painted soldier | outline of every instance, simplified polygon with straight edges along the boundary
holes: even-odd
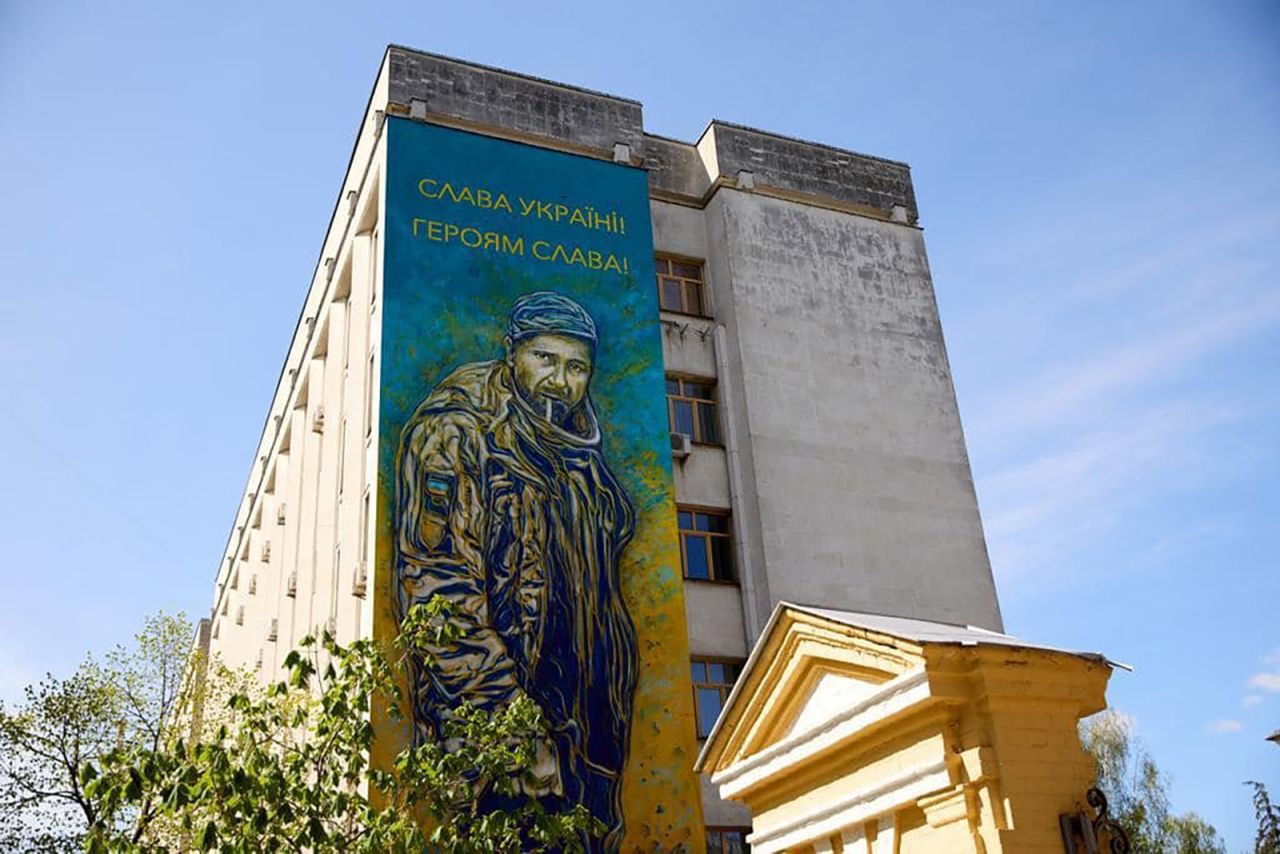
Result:
[[[594,320],[577,302],[557,293],[541,292],[521,296],[510,308],[503,359],[464,364],[445,377],[420,405],[403,429],[397,460],[395,562],[401,611],[439,594],[451,602],[463,629],[461,642],[425,651],[435,659],[429,668],[416,661],[411,683],[417,739],[437,738],[451,709],[464,702],[496,711],[523,694],[538,704],[549,726],[549,737],[540,741],[537,796],[553,811],[581,803],[607,827],[606,835],[590,842],[593,850],[617,850],[622,837],[621,780],[626,760],[636,678],[636,634],[620,591],[619,560],[634,532],[635,509],[602,454],[600,426],[588,393],[598,341]],[[494,794],[488,806],[503,806]]]

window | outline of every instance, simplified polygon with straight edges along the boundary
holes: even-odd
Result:
[[[691,579],[727,582],[736,582],[732,554],[732,542],[730,532],[730,515],[725,511],[678,508],[678,526],[680,534],[683,577]]]
[[[366,437],[371,436],[372,432],[375,372],[375,353],[371,353],[369,359],[367,367],[367,373],[364,391]]]
[[[708,854],[749,854],[750,847],[745,840],[751,828],[725,827],[706,827],[706,847]]]
[[[345,416],[341,423],[339,436],[338,459],[338,491],[340,496],[344,493],[345,485],[345,477],[346,465],[345,461],[346,447],[347,421]]]
[[[708,737],[740,672],[740,665],[736,662],[706,658],[691,658],[691,672],[695,704],[695,712],[697,727],[697,737],[701,739]]]
[[[704,294],[703,268],[701,262],[693,262],[667,257],[659,256],[655,259],[660,308],[663,310],[698,316],[707,316]]]
[[[668,377],[666,383],[670,430],[674,433],[682,433],[690,436],[694,442],[713,445],[722,445],[718,419],[718,407],[715,395],[715,381]]]

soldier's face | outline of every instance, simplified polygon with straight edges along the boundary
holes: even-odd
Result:
[[[516,385],[525,398],[540,412],[545,412],[549,420],[559,423],[580,404],[587,392],[592,370],[592,353],[587,343],[574,337],[555,334],[542,334],[518,341],[510,350],[509,360]]]

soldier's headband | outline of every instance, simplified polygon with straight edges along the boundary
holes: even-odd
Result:
[[[507,334],[513,343],[539,334],[558,334],[571,336],[586,341],[594,352],[597,342],[597,332],[593,319],[582,306],[570,298],[558,293],[544,291],[522,295],[513,305],[509,316]]]

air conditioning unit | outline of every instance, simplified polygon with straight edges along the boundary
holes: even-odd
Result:
[[[251,576],[248,589],[248,593],[252,595],[256,594],[257,584],[256,574]]]
[[[211,637],[213,639],[218,639],[220,630],[220,624],[215,621],[212,628]]]
[[[244,606],[238,606],[235,619],[236,625],[243,625],[244,621]]]
[[[255,670],[261,670],[263,663],[263,654],[260,649],[255,664]]]
[[[318,433],[323,433],[325,424],[325,418],[323,406],[317,406],[312,419],[312,431]]]
[[[277,512],[276,516],[278,525],[284,525],[286,521],[286,506],[285,502],[280,502],[277,508]]]
[[[273,618],[270,623],[269,631],[267,637],[267,641],[276,641],[278,637],[278,619]]]
[[[261,553],[261,562],[267,562],[270,560],[271,552],[271,544],[270,540],[264,540],[262,544]]]
[[[233,571],[232,576],[230,583],[230,588],[234,590],[234,589],[238,589],[239,570],[237,569]]]
[[[354,571],[352,591],[353,595],[361,598],[365,597],[367,590],[367,571],[364,565],[362,564],[356,567]]]
[[[325,628],[328,634],[336,638],[337,628],[336,617],[330,616],[326,622]]]
[[[674,432],[670,434],[671,446],[671,451],[673,459],[682,460],[688,457],[692,450],[692,438],[687,434]]]
[[[297,573],[294,572],[289,575],[287,580],[286,595],[290,597],[296,597],[297,593]]]

